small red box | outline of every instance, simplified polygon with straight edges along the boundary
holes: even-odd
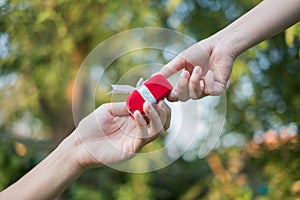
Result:
[[[158,74],[145,81],[142,86],[139,87],[135,90],[127,97],[126,104],[129,111],[132,116],[136,109],[140,111],[142,115],[144,114],[143,109],[143,105],[145,101],[149,101],[152,105],[159,102],[159,101],[163,99],[171,92],[173,88],[171,84],[163,75],[159,74]]]

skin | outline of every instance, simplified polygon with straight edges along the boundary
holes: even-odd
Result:
[[[170,121],[170,108],[161,101],[154,107],[147,102],[143,104],[143,109],[150,122],[148,125],[139,111],[135,112],[133,117],[129,116],[125,103],[119,103],[105,104],[101,106],[81,121],[76,129],[47,157],[23,177],[15,183],[0,193],[0,199],[23,199],[34,200],[54,199],[85,171],[90,168],[104,166],[104,164],[110,164],[120,162],[132,158],[143,146],[159,137],[169,127]]]
[[[0,193],[0,199],[53,199],[57,196],[87,169],[123,161],[129,159],[145,145],[158,137],[168,128],[170,121],[170,109],[161,102],[154,108],[146,103],[144,107],[144,111],[150,120],[149,126],[139,112],[134,112],[134,118],[130,117],[124,104],[106,104],[101,106],[83,120],[72,134],[63,141],[54,151],[32,170],[10,187]],[[167,78],[178,71],[183,70],[176,86],[168,97],[169,101],[186,101],[190,99],[198,99],[208,95],[218,95],[224,92],[232,70],[232,65],[236,57],[249,48],[300,21],[300,0],[285,0],[283,4],[282,0],[265,0],[228,26],[210,37],[197,43],[184,51],[163,67],[159,73],[163,74]]]
[[[233,63],[237,56],[246,50],[264,40],[286,29],[300,20],[300,0],[287,0],[283,2],[280,0],[264,0],[251,10],[229,25],[215,34],[193,45],[182,52],[162,68],[159,73],[163,74],[167,78],[179,71],[182,70],[179,80],[171,93],[167,99],[171,101],[186,101],[190,99],[198,99],[208,95],[220,95],[225,91],[227,82],[231,73]]]

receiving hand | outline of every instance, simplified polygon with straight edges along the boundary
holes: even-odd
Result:
[[[104,164],[112,164],[129,159],[135,155],[141,148],[141,147],[155,139],[162,134],[168,129],[170,122],[170,109],[162,100],[158,104],[153,107],[148,103],[144,103],[143,108],[147,118],[150,120],[148,125],[139,111],[135,112],[133,117],[130,116],[127,110],[125,103],[117,103],[105,104],[96,109],[96,110],[81,121],[74,133],[79,139],[79,151],[76,152],[79,165],[85,168],[96,166],[100,166]]]
[[[159,73],[163,74],[166,78],[183,69],[183,70],[175,87],[168,97],[168,101],[186,101],[190,99],[198,99],[208,95],[220,95],[225,91],[227,82],[231,73],[233,62],[237,54],[233,50],[217,40],[217,39],[211,37],[195,44],[182,52],[162,68]]]

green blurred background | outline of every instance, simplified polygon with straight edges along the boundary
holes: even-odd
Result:
[[[260,2],[247,0],[138,0],[132,1],[98,0],[50,0],[40,1],[0,0],[0,191],[11,184],[23,175],[39,162],[64,138],[74,129],[72,113],[72,91],[76,73],[87,54],[100,42],[122,31],[140,27],[164,27],[179,31],[197,40],[203,39],[218,31]],[[140,174],[123,173],[109,168],[92,169],[86,172],[61,195],[58,199],[125,199],[180,199],[184,200],[205,199],[295,199],[300,196],[300,169],[298,129],[300,124],[300,60],[300,24],[298,23],[284,32],[248,50],[236,60],[227,92],[227,112],[225,128],[215,150],[204,158],[181,158],[168,167],[155,172]],[[115,68],[113,74],[116,80],[121,74],[120,68]],[[109,101],[108,96],[100,95],[99,104]],[[123,66],[133,62],[125,59]],[[161,141],[157,141],[154,145],[160,145]]]

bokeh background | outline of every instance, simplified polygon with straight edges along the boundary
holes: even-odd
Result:
[[[0,0],[0,189],[7,187],[27,172],[45,157],[64,138],[74,129],[72,110],[72,93],[76,74],[83,60],[94,47],[102,41],[120,32],[139,27],[163,27],[179,31],[197,40],[203,39],[218,31],[260,2],[247,0],[132,0],[128,1],[104,0],[56,0],[36,1]],[[299,156],[300,146],[298,132],[300,120],[300,38],[300,23],[244,52],[235,62],[233,71],[226,94],[227,98],[227,109],[226,122],[223,132],[214,150],[204,158],[199,158],[194,148],[168,167],[151,173],[139,174],[124,173],[108,168],[93,169],[86,172],[61,195],[58,199],[115,199],[119,200],[134,199],[180,199],[184,200],[201,199],[295,199],[300,196],[300,161]],[[125,66],[132,66],[139,58],[131,56],[120,60],[108,73],[111,80],[116,80],[127,70]],[[169,62],[164,56],[156,55],[151,57],[149,51],[141,51],[139,57],[157,59],[159,64]],[[110,101],[110,96],[104,95],[107,90],[98,90],[97,105]],[[151,144],[154,148],[163,144],[162,139]],[[81,91],[83,97],[88,88],[88,84]]]

